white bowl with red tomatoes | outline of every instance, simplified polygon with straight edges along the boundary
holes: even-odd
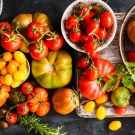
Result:
[[[116,33],[117,28],[117,24],[116,17],[112,9],[104,2],[100,0],[76,0],[67,7],[62,16],[61,23],[61,30],[64,38],[69,45],[76,50],[82,52],[86,53],[90,53],[97,52],[102,50],[110,44],[114,38]]]

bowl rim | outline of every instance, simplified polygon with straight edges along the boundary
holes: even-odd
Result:
[[[3,0],[0,0],[0,15],[1,15],[3,8]]]
[[[95,52],[103,50],[105,48],[111,43],[115,36],[117,29],[117,22],[116,17],[114,12],[108,4],[101,0],[77,0],[73,2],[69,5],[68,6],[65,10],[62,16],[61,21],[61,31],[63,36],[65,40],[68,44],[70,46],[74,49],[81,52],[86,53],[82,48],[76,47],[76,45],[69,40],[67,34],[66,35],[66,30],[64,26],[64,22],[67,17],[65,17],[66,14],[70,8],[71,6],[71,10],[78,2],[80,2],[87,3],[85,2],[94,3],[98,3],[102,5],[105,5],[109,11],[109,13],[110,11],[114,20],[114,23],[112,27],[114,28],[112,28],[113,32],[111,33],[111,37],[109,37],[109,40],[105,43],[98,47],[96,51]]]

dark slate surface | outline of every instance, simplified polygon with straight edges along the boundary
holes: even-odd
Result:
[[[68,132],[68,135],[135,135],[135,119],[134,117],[130,118],[107,118],[104,120],[100,121],[95,118],[89,119],[85,119],[78,116],[75,112],[75,111],[67,115],[61,115],[57,113],[51,108],[51,111],[46,116],[41,118],[43,123],[47,123],[51,126],[57,127],[60,126],[64,126],[62,130],[60,131],[64,132]],[[0,17],[0,22],[2,21],[6,21],[11,22],[13,18],[17,15],[21,13],[33,13],[38,11],[47,14],[51,21],[54,28],[58,31],[60,31],[60,22],[62,15],[62,14],[68,5],[74,1],[72,0],[3,0],[3,9],[2,13]],[[135,2],[134,0],[112,0],[108,1],[108,3],[115,12],[126,12]],[[8,129],[4,130],[0,130],[0,135],[34,135],[34,133],[32,132],[28,133],[25,128],[25,127],[18,125],[20,124],[16,124],[14,125],[10,125]],[[120,120],[122,123],[122,127],[120,130],[113,132],[108,129],[108,124],[114,120]],[[65,43],[65,49],[70,52],[72,57],[74,58],[74,50],[71,48]],[[68,87],[74,86],[75,82],[74,81],[74,76],[72,80]],[[2,49],[0,49],[1,54],[2,53]],[[50,92],[51,96],[52,92]]]

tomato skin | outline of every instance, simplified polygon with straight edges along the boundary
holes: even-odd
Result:
[[[115,113],[120,115],[125,113],[127,110],[127,108],[125,107],[117,107],[114,109]]]
[[[127,60],[130,62],[135,62],[135,50],[132,50],[128,52],[126,56],[127,56]]]
[[[92,81],[96,80],[99,76],[99,70],[97,69],[87,69],[87,74],[88,78]]]
[[[40,60],[46,57],[48,53],[48,48],[44,41],[42,40],[40,40],[40,41],[29,45],[29,52],[31,57],[36,60]]]
[[[29,82],[24,82],[21,86],[21,90],[23,93],[23,94],[27,95],[32,93],[33,89],[33,85]]]
[[[111,28],[114,22],[112,16],[113,15],[109,12],[105,12],[100,15],[101,24],[106,28]]]
[[[112,121],[109,125],[109,129],[113,131],[115,131],[121,128],[122,125],[120,121]]]
[[[56,50],[60,49],[63,45],[64,41],[63,37],[60,35],[57,36],[56,34],[56,38],[52,39],[50,39],[51,37],[50,36],[46,36],[45,38],[45,42],[50,50]]]
[[[41,35],[41,34],[45,32],[45,26],[44,26],[39,22],[38,22],[34,21],[36,22],[32,22],[27,26],[26,33],[27,37],[32,40],[37,40]]]
[[[95,102],[94,101],[91,101],[87,102],[84,106],[85,113],[86,112],[92,112],[94,110],[95,106]]]
[[[103,120],[106,116],[106,109],[102,106],[98,107],[98,108],[96,112],[96,115],[99,120]]]
[[[68,29],[68,30],[72,29],[76,26],[77,26],[78,21],[73,15],[71,16],[66,20],[65,25],[66,29]]]
[[[95,51],[91,53],[89,53],[90,58],[95,59],[99,58],[99,52],[95,52]]]
[[[107,32],[105,28],[103,27],[99,27],[99,29],[97,33],[97,36],[101,39],[105,39],[107,36]]]
[[[10,124],[15,124],[17,122],[17,118],[18,119],[16,114],[12,112],[9,112],[6,116],[6,121]]]
[[[77,46],[84,47],[84,45],[86,41],[86,40],[90,37],[84,34],[82,34],[80,39],[77,44],[79,45]]]
[[[19,104],[21,105],[17,106],[17,114],[21,115],[22,116],[27,115],[29,112],[29,108],[27,104]]]
[[[20,48],[20,47],[22,43],[22,41],[21,37],[18,36],[16,32],[10,32],[10,31],[6,33],[9,37],[8,37],[4,34],[1,38],[1,44],[4,49],[8,51],[14,51]]]

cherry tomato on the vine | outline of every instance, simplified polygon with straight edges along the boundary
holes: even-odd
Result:
[[[101,39],[105,39],[107,36],[107,32],[105,28],[103,27],[99,27],[99,29],[97,33],[97,36]]]
[[[23,93],[23,94],[27,95],[32,93],[33,89],[33,87],[32,83],[28,82],[24,82],[21,86],[21,90]]]
[[[99,52],[92,52],[90,53],[89,54],[89,55],[91,59],[95,59],[99,58]]]
[[[22,116],[23,116],[29,113],[29,109],[28,105],[24,103],[25,104],[19,104],[21,105],[17,106],[17,114],[21,115]]]
[[[10,124],[15,124],[17,122],[17,118],[18,119],[16,114],[12,112],[9,112],[6,116],[6,121]]]
[[[82,34],[80,39],[77,44],[81,47],[85,47],[84,46],[85,41],[90,37],[84,34]]]

